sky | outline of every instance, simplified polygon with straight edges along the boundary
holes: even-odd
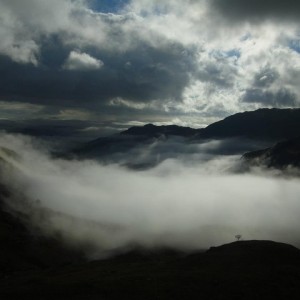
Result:
[[[296,0],[275,1],[243,0],[125,0],[0,0],[0,128],[13,132],[23,132],[34,135],[47,135],[85,137],[89,139],[118,131],[133,125],[142,125],[147,123],[164,124],[174,124],[199,128],[237,112],[265,107],[300,107],[300,3]]]

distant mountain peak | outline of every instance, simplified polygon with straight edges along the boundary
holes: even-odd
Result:
[[[172,135],[176,136],[189,137],[194,135],[197,133],[197,129],[195,129],[188,127],[183,127],[176,125],[168,125],[158,126],[150,123],[143,126],[137,126],[131,127],[128,129],[120,133],[122,135],[132,135],[136,136],[140,135],[152,137],[156,137],[164,134],[165,135]]]
[[[197,134],[197,138],[222,138],[239,137],[259,139],[266,139],[278,141],[284,139],[292,138],[299,135],[300,125],[300,109],[282,109],[274,108],[270,109],[266,108],[262,108],[257,110],[238,113],[225,118],[208,126]]]
[[[143,126],[135,126],[112,136],[98,138],[72,151],[72,155],[79,157],[96,159],[107,162],[121,162],[126,165],[153,166],[165,159],[179,156],[181,151],[185,151],[183,147],[190,143],[201,143],[205,140],[220,139],[228,139],[228,143],[231,143],[230,139],[234,137],[236,143],[238,138],[242,138],[238,141],[251,140],[247,142],[248,148],[243,149],[243,153],[247,151],[256,150],[263,145],[267,147],[279,141],[296,137],[300,135],[300,109],[260,109],[255,111],[251,111],[235,114],[201,129],[196,129],[174,125],[168,125],[158,126],[150,123]],[[164,148],[167,142],[176,141],[181,143],[179,148],[171,150]],[[141,153],[142,148],[146,149],[155,144],[147,156],[141,154],[139,161],[136,154],[132,156],[126,154],[130,153]],[[254,141],[258,142],[256,147]]]

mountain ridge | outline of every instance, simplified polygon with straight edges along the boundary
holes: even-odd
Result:
[[[158,126],[151,124],[147,124],[143,126],[134,126],[117,134],[93,140],[69,152],[68,155],[72,157],[95,159],[105,162],[111,162],[113,156],[113,162],[120,162],[125,165],[138,167],[143,166],[151,167],[153,164],[147,160],[136,163],[131,161],[127,161],[125,154],[128,153],[132,154],[133,160],[137,159],[143,151],[143,147],[154,156],[160,156],[161,152],[165,151],[163,145],[167,142],[174,141],[182,145],[190,145],[216,139],[223,140],[229,139],[240,139],[243,143],[246,139],[250,140],[243,153],[261,149],[263,143],[269,147],[276,142],[298,136],[300,127],[300,109],[259,109],[259,110],[235,114],[201,129],[171,125]],[[170,156],[165,155],[164,159],[179,156],[181,149],[177,154],[171,153]],[[237,154],[234,149],[227,154]],[[257,146],[251,141],[258,141]],[[162,160],[156,160],[156,164]],[[237,140],[233,143],[240,143]],[[172,149],[177,149],[175,145]]]
[[[279,139],[283,139],[295,137],[299,135],[300,121],[300,109],[294,109],[262,108],[254,111],[247,111],[234,114],[211,124],[204,128],[197,129],[175,125],[168,125],[158,126],[150,123],[143,126],[133,126],[124,131],[120,132],[121,135],[144,135],[157,136],[158,134],[175,135],[187,137],[203,138],[226,138],[235,137],[258,138]]]
[[[131,127],[126,130],[121,132],[120,134],[123,135],[146,135],[154,137],[159,137],[161,134],[178,136],[189,137],[195,135],[198,131],[198,129],[194,129],[189,127],[185,127],[176,125],[167,125],[157,126],[153,124],[150,123],[143,126],[135,126]]]
[[[253,111],[246,111],[229,116],[224,119],[209,125],[199,132],[198,138],[223,138],[236,137],[259,138],[264,138],[277,140],[294,137],[299,135],[300,121],[300,109],[281,109],[273,108],[271,109],[263,108]]]
[[[290,167],[300,168],[300,136],[295,138],[282,141],[275,144],[274,146],[259,150],[245,153],[242,158],[250,165],[262,165],[270,168],[284,169]]]

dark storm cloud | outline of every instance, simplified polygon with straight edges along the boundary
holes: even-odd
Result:
[[[177,43],[165,43],[159,48],[151,46],[144,42],[140,42],[136,47],[126,51],[121,54],[113,51],[107,51],[95,49],[83,49],[83,53],[101,61],[101,68],[89,70],[69,70],[63,69],[64,62],[68,59],[69,55],[73,50],[71,47],[63,46],[59,37],[54,37],[44,41],[41,50],[40,58],[41,64],[37,66],[20,64],[13,62],[7,57],[0,57],[0,75],[2,79],[0,85],[0,96],[3,100],[10,99],[38,104],[52,105],[64,107],[73,106],[91,108],[100,107],[111,99],[119,97],[132,101],[147,102],[153,100],[172,99],[179,100],[184,88],[189,84],[190,74],[193,70],[193,62],[195,54]]]
[[[55,120],[37,119],[32,120],[19,120],[15,121],[11,120],[0,120],[0,130],[4,130],[11,133],[19,133],[43,138],[44,137],[49,137],[54,136],[59,138],[62,137],[73,137],[79,134],[80,130],[89,127],[92,123],[87,121],[69,120]]]
[[[268,19],[272,19],[293,20],[297,21],[300,16],[300,2],[297,0],[232,0],[212,0],[211,2],[212,8],[217,10],[225,17],[232,21],[262,21]]]
[[[261,90],[263,89],[254,88],[252,89],[247,89],[242,100],[243,102],[252,103],[259,103],[265,106],[286,107],[294,107],[296,104],[296,97],[292,92],[287,89],[283,88],[275,92]]]
[[[235,76],[237,75],[237,71],[229,66],[225,63],[219,60],[214,61],[216,62],[209,62],[201,66],[200,69],[197,74],[197,78],[201,80],[203,82],[207,82],[212,83],[215,87],[228,88],[232,87],[234,82]]]
[[[83,143],[97,138],[100,136],[106,136],[118,132],[117,128],[112,128],[110,122],[102,121],[94,121],[68,120],[46,119],[16,120],[0,120],[0,132],[15,133],[21,134],[38,138],[40,142],[44,144],[53,151],[58,151],[60,152],[69,150],[77,147]]]

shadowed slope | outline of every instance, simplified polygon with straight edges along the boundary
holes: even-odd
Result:
[[[205,253],[183,254],[170,251],[137,251],[105,260],[53,268],[44,271],[15,274],[0,281],[0,294],[6,299],[19,299],[19,297],[29,297],[33,299],[154,299],[284,299],[296,299],[300,291],[299,283],[300,277],[300,251],[292,246],[268,241],[243,241],[212,248]]]
[[[245,153],[247,154],[242,155],[246,162],[253,165],[264,165],[267,167],[281,168],[279,169],[285,168],[289,166],[296,167],[300,168],[300,137],[288,140],[276,144],[272,147],[261,150]]]

